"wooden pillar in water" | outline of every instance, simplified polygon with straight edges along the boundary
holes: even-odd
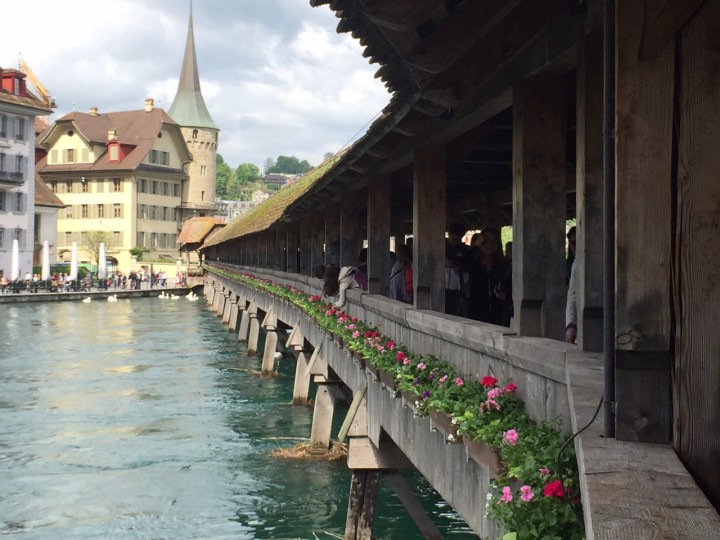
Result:
[[[231,306],[229,319],[228,323],[229,327],[229,332],[234,332],[237,330],[237,326],[239,311],[238,302],[239,304],[239,297],[233,294],[231,297],[230,304]]]
[[[212,308],[216,315],[222,315],[221,306],[224,301],[225,297],[224,287],[220,284],[216,284],[216,291],[214,297],[214,302]]]
[[[386,175],[369,179],[367,224],[368,252],[368,293],[388,296],[389,286],[390,265],[389,254],[390,218],[390,177]]]
[[[259,338],[260,322],[258,319],[257,306],[254,300],[252,301],[248,310],[249,321],[248,354],[251,355],[257,354],[258,344]]]
[[[345,540],[371,540],[377,496],[378,485],[380,470],[365,470],[355,469],[352,475],[345,533]]]
[[[446,207],[446,146],[427,146],[416,150],[414,158],[413,194],[413,244],[414,306],[419,309],[429,309],[440,312],[445,312],[444,267],[445,255]]]
[[[225,298],[223,310],[222,315],[222,323],[229,325],[232,306],[232,302],[236,298],[233,292],[228,289],[225,294]]]
[[[266,333],[262,366],[261,370],[263,376],[270,376],[274,372],[275,354],[277,350],[278,339],[277,328],[277,321],[273,312],[273,308],[271,306],[264,319],[262,325]]]
[[[616,112],[616,340],[616,439],[663,443],[671,439],[671,361],[674,350],[675,321],[673,315],[672,279],[673,239],[676,233],[672,228],[673,217],[673,110],[675,71],[675,41],[671,39],[653,58],[639,59],[638,51],[644,38],[647,13],[643,0],[628,0],[617,3]]]
[[[322,376],[316,376],[314,381],[318,384],[314,405],[313,417],[310,441],[310,453],[317,453],[322,454],[327,452],[330,446],[332,423],[334,411],[334,400],[329,385],[334,383],[328,381],[326,377]]]
[[[513,268],[514,329],[522,336],[534,336],[565,340],[565,305],[566,295],[565,256],[566,192],[567,181],[566,162],[567,131],[566,112],[566,77],[562,75],[550,75],[522,82],[515,86],[513,100]]]
[[[603,140],[601,136],[603,129],[603,94],[602,90],[603,64],[602,0],[591,0],[588,4],[588,14],[586,20],[586,33],[578,54],[577,87],[577,123],[576,136],[577,176],[576,197],[577,219],[577,250],[574,265],[577,301],[578,346],[583,350],[594,352],[603,351],[603,245]]]
[[[244,296],[241,296],[238,303],[238,307],[240,314],[240,321],[239,325],[237,338],[238,342],[244,342],[248,340],[249,322],[249,311],[247,307],[247,302]]]
[[[305,344],[305,340],[297,324],[286,341],[286,348],[292,349],[296,357],[296,368],[293,391],[293,405],[306,405],[308,401],[308,397],[310,382],[310,363],[306,357],[304,348]],[[321,343],[313,354],[319,354]]]

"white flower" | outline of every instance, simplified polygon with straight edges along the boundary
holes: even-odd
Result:
[[[453,434],[449,434],[447,438],[447,442],[451,442],[449,443],[455,442],[455,436]]]
[[[456,418],[453,417],[451,420],[451,422],[453,425],[457,425],[458,422]]]

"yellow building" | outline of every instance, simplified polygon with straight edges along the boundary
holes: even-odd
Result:
[[[67,260],[73,242],[77,242],[81,262],[95,263],[98,241],[105,241],[107,254],[124,273],[130,270],[133,247],[146,250],[145,259],[174,261],[177,257],[177,235],[182,225],[181,211],[187,176],[184,169],[192,160],[179,125],[163,110],[154,107],[153,100],[148,99],[143,110],[101,114],[94,108],[88,113],[71,113],[61,118],[41,136],[39,143],[48,153],[37,165],[39,173],[51,189],[67,206],[58,217],[58,258]]]

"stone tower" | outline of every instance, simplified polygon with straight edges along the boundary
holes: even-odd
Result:
[[[216,167],[216,160],[219,130],[213,121],[205,104],[201,91],[194,40],[192,10],[191,6],[186,46],[177,92],[168,114],[179,124],[192,158],[187,169],[188,179],[184,186],[182,196],[182,222],[192,217],[215,215]]]

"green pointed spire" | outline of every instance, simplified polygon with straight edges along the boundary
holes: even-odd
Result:
[[[192,9],[191,5],[187,39],[180,78],[176,95],[168,113],[180,126],[217,129],[206,106],[201,92],[194,40]]]

